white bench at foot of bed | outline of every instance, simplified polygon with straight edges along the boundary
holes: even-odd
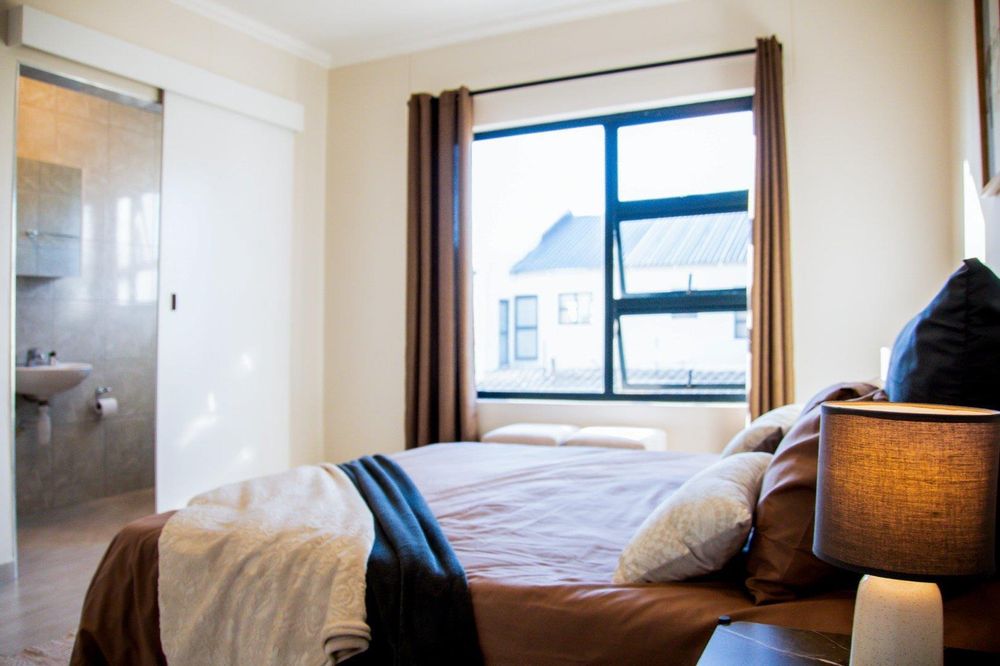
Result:
[[[576,446],[663,451],[667,449],[666,433],[662,429],[620,426],[603,426],[579,428],[564,424],[516,423],[491,430],[481,437],[482,442],[538,445],[547,446]]]
[[[576,426],[561,424],[523,423],[514,423],[487,432],[481,438],[481,442],[551,446],[559,446],[569,437],[580,429]]]
[[[601,426],[599,427],[586,427],[579,430],[563,442],[563,446],[576,446],[663,451],[667,450],[667,444],[666,433],[661,429],[637,427],[613,426]]]

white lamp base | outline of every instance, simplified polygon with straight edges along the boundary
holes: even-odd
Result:
[[[943,662],[943,615],[941,594],[937,584],[914,582],[867,575],[862,578],[858,590],[854,614],[850,662],[851,666],[901,665],[920,666],[941,666]]]

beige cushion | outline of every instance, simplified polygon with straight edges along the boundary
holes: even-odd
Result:
[[[551,446],[557,446],[563,443],[565,439],[578,430],[576,426],[561,424],[515,423],[492,430],[484,434],[481,438],[481,442],[506,443]]]
[[[623,551],[613,578],[613,583],[662,582],[683,580],[722,569],[730,559],[739,552],[749,533],[762,478],[773,455],[766,453],[747,453],[724,458],[692,477],[657,507],[643,523]]]
[[[798,418],[802,411],[802,404],[792,404],[783,406],[770,411],[753,420],[749,426],[735,435],[724,448],[721,456],[726,457],[736,453],[753,452],[764,452],[773,453],[776,449],[785,433],[789,430]]]
[[[582,446],[633,449],[660,450],[666,450],[666,435],[663,430],[652,428],[630,427],[586,427],[579,430],[562,443],[566,446]]]

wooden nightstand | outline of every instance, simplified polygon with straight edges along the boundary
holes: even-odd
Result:
[[[735,664],[750,666],[825,664],[849,665],[850,636],[845,635],[803,630],[749,622],[729,622],[723,617],[720,621],[698,662],[699,666],[729,666]],[[994,665],[1000,662],[1000,655],[946,647],[944,651],[944,664],[949,665]]]

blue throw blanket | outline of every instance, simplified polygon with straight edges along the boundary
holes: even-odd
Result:
[[[483,659],[479,646],[471,599],[464,571],[425,501],[412,481],[396,463],[381,455],[364,457],[339,466],[353,482],[375,517],[375,540],[368,562],[366,578],[367,621],[373,633],[369,650],[349,660],[352,665],[482,664]]]

